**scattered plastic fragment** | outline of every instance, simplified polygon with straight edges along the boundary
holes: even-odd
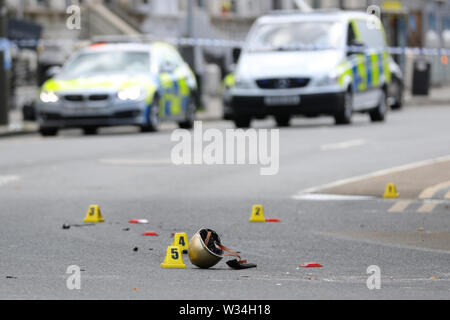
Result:
[[[159,236],[157,233],[153,232],[146,232],[141,235],[143,236]]]
[[[255,268],[258,266],[255,264],[251,263],[247,263],[247,260],[241,260],[239,261],[236,259],[228,261],[226,263],[230,268],[238,270],[243,269]]]
[[[317,263],[304,263],[299,265],[301,266],[299,267],[324,267],[321,264]]]
[[[62,229],[66,230],[69,229],[70,229],[70,225],[66,224],[63,224]]]
[[[121,230],[125,231],[129,231],[131,229],[129,228],[124,228]]]
[[[128,221],[130,222],[128,223],[139,224],[147,224],[150,222],[146,219],[132,219]]]
[[[137,252],[139,250],[138,247],[134,247],[133,250],[133,251]]]
[[[6,276],[6,279],[17,279],[17,277],[13,276]]]
[[[422,227],[420,227],[416,230],[419,231],[424,231],[424,228]]]
[[[281,222],[281,220],[279,219],[265,219],[266,222]]]

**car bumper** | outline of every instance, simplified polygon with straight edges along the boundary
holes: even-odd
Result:
[[[266,105],[266,96],[251,96],[239,95],[231,96],[230,100],[225,105],[225,113],[226,117],[243,116],[262,117],[271,115],[275,116],[280,115],[303,115],[307,116],[330,115],[334,115],[343,104],[345,97],[345,92],[331,92],[333,93],[306,94],[298,95],[299,99],[299,102],[291,105]]]
[[[142,101],[101,108],[95,107],[80,107],[66,108],[57,104],[53,105],[43,104],[38,105],[37,112],[37,119],[40,127],[65,128],[76,128],[90,126],[105,127],[110,126],[133,125],[143,125],[147,123],[148,106]]]

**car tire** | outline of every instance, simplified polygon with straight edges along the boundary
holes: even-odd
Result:
[[[387,112],[388,110],[387,95],[385,90],[382,90],[380,101],[377,107],[369,112],[370,118],[372,122],[381,122],[385,121]]]
[[[403,86],[400,80],[396,78],[393,78],[393,84],[395,87],[395,102],[391,107],[392,110],[401,110],[403,107]]]
[[[193,98],[191,97],[188,109],[186,112],[186,116],[185,121],[181,122],[178,123],[179,127],[183,129],[191,129],[194,127],[196,108],[196,106]]]
[[[346,125],[351,124],[352,120],[353,110],[353,97],[352,93],[349,89],[345,94],[340,106],[338,110],[335,114],[334,117],[336,126],[337,125]]]
[[[285,115],[283,116],[275,116],[275,120],[277,124],[278,127],[289,127],[290,125],[291,116],[289,115]]]
[[[235,126],[238,128],[249,128],[251,124],[251,118],[249,117],[239,117],[234,119]]]
[[[97,135],[98,131],[98,127],[85,127],[81,130],[83,130],[83,134],[89,136]]]
[[[159,97],[155,95],[153,102],[149,109],[149,111],[147,115],[146,124],[140,127],[142,133],[143,132],[154,132],[158,131],[159,123],[160,123],[159,110]]]
[[[56,128],[40,128],[39,131],[41,135],[45,137],[56,136],[58,133],[58,129]]]

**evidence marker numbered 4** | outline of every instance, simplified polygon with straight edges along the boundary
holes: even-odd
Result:
[[[180,315],[193,315],[210,317],[214,314],[237,315],[271,315],[271,306],[266,304],[267,305],[252,305],[244,304],[242,305],[236,304],[217,306],[195,306],[187,304],[184,306],[180,307],[179,312]]]

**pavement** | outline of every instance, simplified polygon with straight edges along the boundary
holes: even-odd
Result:
[[[447,189],[439,191],[440,199],[431,211],[418,211],[426,199],[413,198],[405,209],[394,212],[392,208],[400,199],[387,199],[349,195],[327,195],[308,192],[326,185],[387,170],[450,156],[449,106],[431,105],[425,107],[411,106],[400,112],[391,112],[386,123],[370,124],[367,115],[356,115],[352,126],[335,126],[331,118],[295,119],[291,127],[280,129],[280,172],[273,176],[261,176],[259,165],[174,165],[170,158],[175,144],[170,138],[175,125],[167,124],[156,134],[141,134],[134,128],[102,128],[98,136],[83,136],[80,130],[63,131],[56,138],[43,138],[36,134],[14,136],[0,141],[0,176],[0,299],[254,299],[450,299],[449,240],[449,203],[442,198]],[[229,269],[223,260],[212,269],[201,270],[192,265],[187,256],[182,256],[187,269],[164,269],[160,267],[174,232],[187,232],[189,239],[201,226],[217,230],[225,246],[239,251],[249,262],[257,264],[257,268],[238,271]],[[415,175],[399,187],[402,194],[406,185],[416,185],[417,190],[447,179],[447,163],[437,161],[428,172],[437,179],[423,184]],[[248,222],[253,204],[263,204],[266,218],[279,218],[281,223],[252,223]],[[82,225],[90,204],[99,204],[106,222],[94,225]],[[81,268],[81,290],[69,290],[66,285],[70,275],[66,271],[72,264]],[[377,265],[381,273],[381,289],[368,290],[369,266]],[[224,130],[234,127],[230,121],[207,121],[203,127]],[[273,120],[254,121],[254,128],[274,129]],[[149,219],[148,225],[128,224],[129,219]],[[320,263],[323,268],[304,268],[299,265],[306,262]],[[142,237],[142,232],[157,232],[159,237]],[[72,224],[71,229],[62,229],[63,224]]]

